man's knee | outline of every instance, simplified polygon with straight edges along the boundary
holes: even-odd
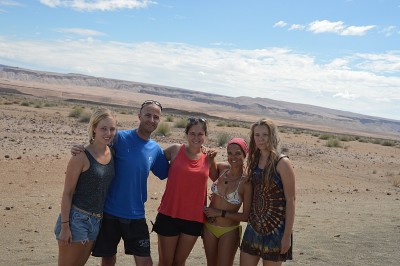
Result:
[[[114,266],[116,263],[116,255],[109,257],[102,257],[102,264],[100,265],[105,266]]]

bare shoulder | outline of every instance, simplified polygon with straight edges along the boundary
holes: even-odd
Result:
[[[166,151],[171,152],[175,152],[179,150],[181,148],[182,144],[175,143],[173,144],[172,144],[165,149]]]
[[[229,163],[225,162],[218,162],[217,165],[218,169],[220,172],[226,170],[230,168],[230,167]]]

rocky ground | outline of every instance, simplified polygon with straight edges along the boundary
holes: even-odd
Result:
[[[285,153],[289,155],[295,167],[297,196],[294,232],[294,261],[286,264],[297,265],[397,265],[400,260],[398,249],[400,245],[400,147],[398,143],[386,146],[369,142],[351,141],[341,141],[341,147],[326,147],[326,140],[319,139],[321,133],[286,129],[281,134],[282,143]],[[20,97],[0,95],[0,265],[55,265],[57,260],[57,244],[54,238],[53,229],[56,218],[60,210],[60,203],[66,165],[70,156],[69,150],[72,144],[86,142],[86,123],[81,123],[69,115],[74,105],[61,102],[50,102],[24,99]],[[210,121],[210,134],[207,146],[215,147],[219,150],[218,160],[226,160],[225,147],[216,147],[219,134],[225,133],[235,136],[247,137],[249,129],[242,127],[228,127],[218,126],[218,121]],[[154,220],[161,196],[164,190],[165,181],[159,181],[152,174],[149,178],[149,199],[146,206],[148,221]],[[162,120],[171,126],[171,135],[167,137],[155,136],[156,140],[164,147],[173,142],[184,142],[183,130],[174,127],[174,122],[166,122],[166,114]],[[117,110],[119,128],[137,127],[136,111]],[[188,260],[188,265],[207,265],[200,239]],[[127,265],[132,263],[132,258],[124,255],[120,245],[117,265]],[[151,234],[153,260],[156,264],[158,260],[156,234]],[[90,258],[87,265],[99,265],[99,259]]]

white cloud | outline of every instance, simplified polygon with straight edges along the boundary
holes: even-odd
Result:
[[[289,28],[289,30],[301,30],[305,29],[305,26],[304,25],[296,24],[292,24]]]
[[[371,25],[369,26],[352,26],[348,27],[341,32],[340,34],[344,36],[364,36],[367,32],[368,31],[376,27],[377,26]]]
[[[83,36],[100,36],[105,35],[105,33],[96,31],[94,30],[87,29],[75,28],[65,28],[63,29],[59,29],[55,31],[65,33],[70,33]]]
[[[308,30],[315,33],[328,33],[326,32],[335,33],[341,33],[345,27],[343,22],[341,21],[333,22],[326,20],[321,20],[323,21],[316,20],[318,21],[311,22],[309,25]]]
[[[346,99],[353,100],[359,97],[359,95],[355,94],[350,94],[349,91],[343,91],[345,92],[340,92],[335,94],[335,95],[332,96],[335,97],[340,97]]]
[[[384,35],[388,37],[394,35],[396,32],[396,26],[387,26],[389,27],[385,27],[382,31],[382,33],[386,34]]]
[[[344,36],[363,36],[370,30],[375,28],[376,26],[375,25],[361,26],[346,26],[343,21],[338,21],[334,22],[326,20],[318,20],[310,23],[309,22],[308,28],[307,30],[317,34],[324,33],[333,33]]]
[[[273,27],[277,27],[282,28],[286,26],[287,24],[287,23],[283,21],[279,21],[275,23]]]
[[[298,102],[363,113],[369,107],[374,106],[380,112],[375,115],[400,119],[393,111],[397,108],[400,101],[400,81],[399,72],[380,75],[373,67],[385,67],[385,69],[395,69],[400,60],[400,51],[383,54],[358,54],[344,58],[338,58],[325,65],[316,64],[315,57],[287,49],[275,48],[248,50],[216,47],[206,48],[179,43],[134,43],[106,42],[91,38],[76,40],[42,41],[27,41],[8,39],[0,35],[0,62],[7,65],[67,73],[76,73],[178,87],[212,93],[233,96],[263,97],[292,102]],[[378,99],[393,99],[389,104]],[[348,100],[352,100],[352,104],[348,105]],[[381,62],[374,66],[373,62]]]
[[[62,1],[60,0],[40,0],[40,4],[41,3],[48,6],[53,8],[56,7],[60,6],[62,5]]]
[[[391,73],[395,75],[399,76],[400,70],[400,52],[389,52],[384,54],[356,54],[352,57],[354,61],[360,61],[355,65],[360,69],[376,73]]]
[[[110,11],[120,9],[139,9],[148,7],[151,4],[156,4],[156,2],[149,0],[40,0],[41,3],[48,6],[53,8],[60,7],[70,8],[83,11],[93,11],[97,10],[106,11]]]

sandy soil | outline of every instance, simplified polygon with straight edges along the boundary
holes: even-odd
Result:
[[[355,141],[344,142],[345,148],[330,148],[325,146],[325,141],[308,133],[288,131],[281,133],[282,144],[295,166],[297,187],[296,216],[294,230],[294,260],[288,265],[398,265],[400,258],[400,188],[393,183],[400,180],[399,146],[393,147]],[[37,108],[30,106],[21,106],[21,99],[0,95],[0,236],[0,265],[55,265],[57,260],[57,246],[53,232],[55,221],[60,209],[60,203],[66,165],[70,156],[69,151],[72,144],[83,143],[86,139],[86,123],[77,122],[75,118],[67,117],[73,106],[57,103],[57,106]],[[166,181],[160,181],[151,175],[149,179],[149,197],[146,208],[148,222],[154,219]],[[216,126],[216,122],[211,121],[208,146],[215,147],[218,132],[227,132],[236,136],[248,137],[248,128],[227,128]],[[206,265],[206,260],[200,238],[186,264],[191,265]],[[172,135],[168,137],[155,137],[163,147],[172,142],[183,142],[183,130],[174,128],[171,122]],[[120,128],[131,128],[137,126],[136,114],[118,114],[118,124]],[[123,248],[120,244],[117,265],[132,265],[132,257],[123,254]],[[157,263],[157,238],[154,232],[151,236],[153,262]],[[100,259],[91,257],[86,265],[99,265]],[[225,160],[225,148],[220,147],[218,159]],[[238,265],[238,255],[234,263]]]

